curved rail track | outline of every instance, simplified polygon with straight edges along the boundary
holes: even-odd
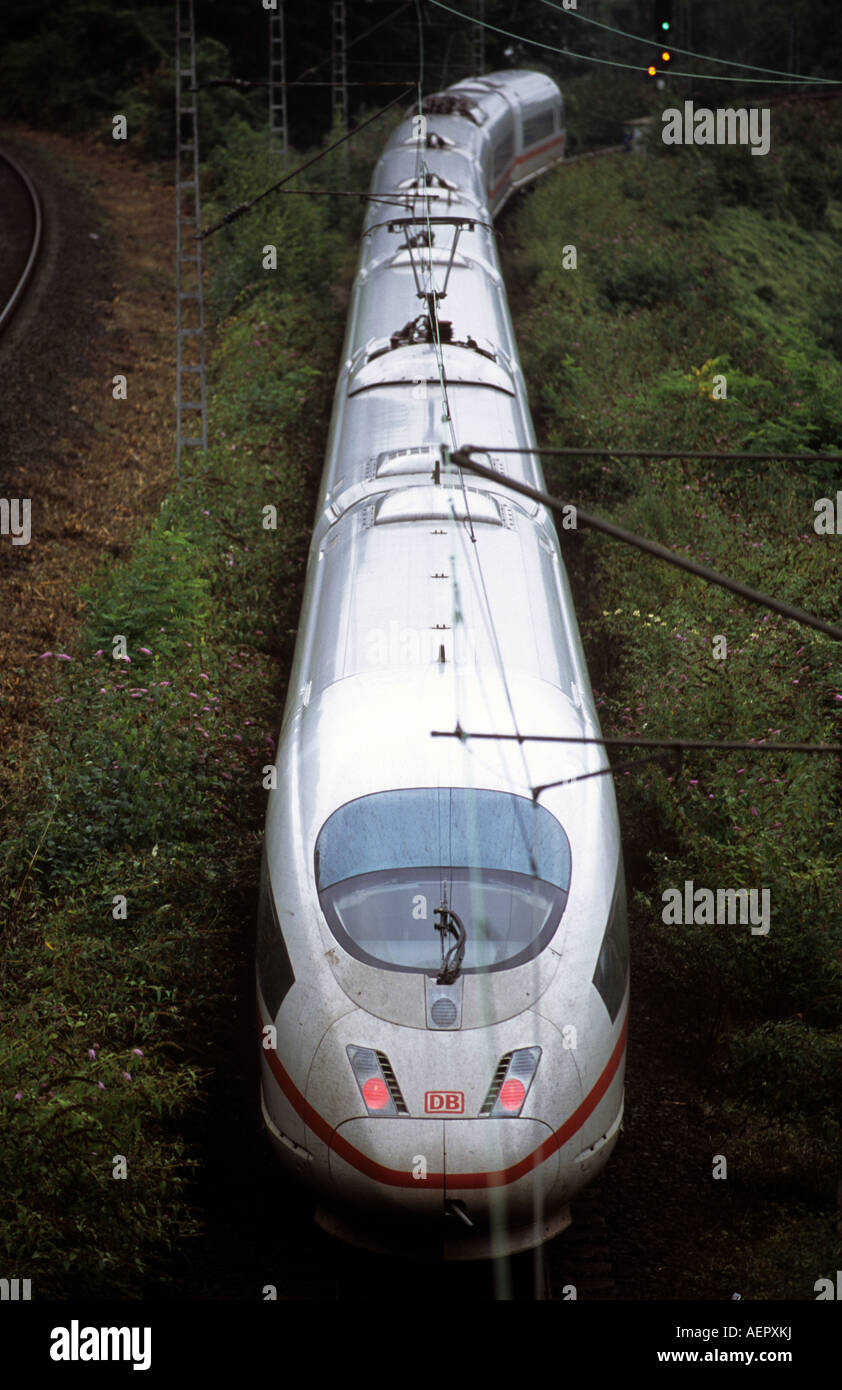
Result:
[[[37,190],[25,170],[5,151],[0,151],[0,204],[4,213],[0,226],[0,332],[7,326],[20,302],[33,271],[41,245],[43,225],[43,215]]]

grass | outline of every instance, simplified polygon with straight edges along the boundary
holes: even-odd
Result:
[[[243,228],[214,254],[210,299],[216,313],[209,393],[209,448],[192,461],[190,484],[174,488],[124,564],[105,560],[84,593],[83,629],[69,651],[44,654],[53,669],[51,702],[29,764],[19,770],[19,826],[2,851],[5,914],[0,982],[1,1255],[3,1267],[31,1279],[37,1297],[141,1297],[146,1289],[167,1290],[176,1264],[201,1234],[190,1186],[201,1158],[184,1137],[204,1100],[213,1050],[208,1021],[229,1010],[231,982],[253,920],[265,799],[262,768],[271,762],[293,645],[312,514],[344,320],[343,292],[324,296],[323,278],[340,283],[351,271],[346,230],[324,200],[286,199],[260,227]],[[238,127],[219,159],[216,193],[225,206],[269,171],[259,138]],[[251,251],[273,236],[282,249],[280,273],[266,276]]]

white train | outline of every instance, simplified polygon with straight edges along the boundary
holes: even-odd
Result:
[[[601,737],[554,524],[545,509],[506,489],[506,476],[544,487],[535,456],[489,453],[499,485],[450,468],[442,445],[533,446],[529,409],[489,220],[513,190],[563,156],[562,95],[548,76],[517,70],[455,84],[397,127],[376,167],[347,329],[293,667],[267,814],[257,945],[263,1119],[278,1157],[312,1192],[319,1224],[346,1241],[377,1251],[458,1259],[487,1258],[531,1248],[566,1228],[570,1201],[608,1159],[621,1126],[629,984],[625,894],[617,813],[610,773],[533,791],[607,766],[599,746],[430,737],[434,729]]]

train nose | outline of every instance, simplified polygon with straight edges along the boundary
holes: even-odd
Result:
[[[534,1119],[357,1119],[347,1121],[334,1130],[329,1153],[330,1174],[345,1215],[329,1219],[322,1212],[319,1219],[337,1234],[375,1248],[458,1258],[490,1258],[497,1244],[525,1248],[546,1237],[550,1228],[544,1212],[560,1171],[550,1126]],[[558,1229],[558,1214],[554,1207],[553,1229]]]
[[[441,1224],[444,1211],[444,1123],[439,1119],[355,1118],[341,1123],[332,1133],[328,1158],[332,1195],[326,1207],[316,1212],[320,1224],[344,1240],[385,1253],[436,1257],[441,1255]]]
[[[502,1248],[511,1251],[532,1246],[558,1229],[559,1157],[550,1126],[535,1119],[499,1119],[484,1118],[444,1122],[446,1223],[444,1256],[451,1259],[490,1258]],[[553,1220],[548,1219],[552,1194]]]

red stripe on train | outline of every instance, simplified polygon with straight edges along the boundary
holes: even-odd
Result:
[[[496,184],[489,191],[489,198],[493,199],[498,191],[509,177],[517,165],[530,161],[556,144],[563,143],[565,139],[565,132],[561,133],[540,145],[534,147],[512,161]]]
[[[396,1170],[376,1162],[339,1135],[307,1101],[295,1085],[273,1049],[265,1052],[266,1059],[274,1077],[285,1096],[309,1129],[336,1153],[357,1170],[373,1180],[392,1187],[479,1188],[503,1186],[516,1181],[543,1162],[572,1138],[587,1120],[607,1091],[619,1067],[625,1048],[628,1020],[628,1009],[619,1036],[606,1066],[593,1088],[574,1112],[544,1143],[523,1159],[508,1168],[492,1172],[442,1173],[430,1172],[425,1179],[415,1179],[410,1171]]]

